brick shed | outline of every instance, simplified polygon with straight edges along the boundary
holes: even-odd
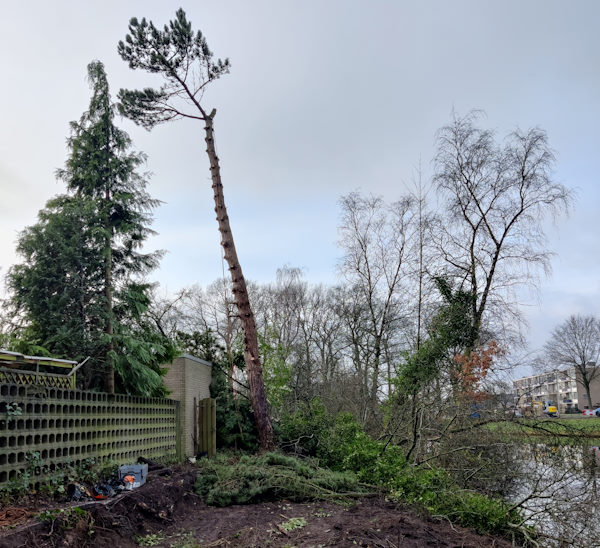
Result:
[[[168,371],[164,379],[165,384],[171,392],[168,397],[180,402],[182,442],[183,455],[188,456],[195,456],[193,440],[194,432],[194,397],[197,402],[210,397],[209,388],[212,376],[212,367],[211,363],[188,354],[184,354],[174,360],[172,364],[167,366]]]

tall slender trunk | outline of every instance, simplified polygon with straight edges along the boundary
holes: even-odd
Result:
[[[238,259],[225,203],[218,158],[215,147],[213,121],[215,110],[205,117],[205,139],[207,146],[206,152],[209,158],[216,213],[225,259],[228,265],[232,280],[232,290],[239,313],[244,335],[244,355],[248,378],[252,405],[259,434],[261,450],[269,450],[274,448],[274,434],[268,411],[268,406],[264,384],[258,345],[258,340],[255,319],[250,304],[245,279]]]
[[[112,394],[115,392],[115,383],[114,368],[111,355],[114,348],[112,337],[114,333],[113,320],[113,308],[112,253],[112,230],[108,216],[105,212],[105,228],[107,232],[105,244],[105,261],[104,284],[105,301],[106,305],[105,332],[109,339],[106,349],[106,359],[105,388],[107,393]],[[106,194],[106,208],[110,200],[110,192],[107,187]]]
[[[423,194],[420,163],[419,166],[419,185],[418,189],[419,193],[418,198],[418,229],[419,233],[418,252],[419,271],[418,278],[418,292],[417,315],[417,336],[416,347],[418,351],[421,346],[422,313],[423,301],[424,254],[424,238],[423,215],[423,205],[424,199]]]
[[[369,391],[369,400],[370,412],[372,416],[376,415],[378,399],[379,377],[381,361],[381,335],[377,334],[375,337],[374,353],[373,368],[371,375],[371,385]]]
[[[104,227],[106,232],[105,241],[105,276],[104,283],[106,308],[105,313],[106,317],[105,330],[108,340],[105,357],[106,377],[106,392],[113,395],[115,391],[115,376],[113,360],[112,356],[114,348],[113,338],[114,330],[113,305],[113,258],[112,249],[113,229],[111,223],[110,217],[111,185],[112,176],[110,164],[110,159],[106,164],[106,180],[104,212]],[[107,94],[104,98],[104,118],[106,134],[106,154],[107,160],[110,156],[111,148],[111,127],[109,114],[110,110],[109,98]]]

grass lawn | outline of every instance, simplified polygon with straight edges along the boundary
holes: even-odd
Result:
[[[595,417],[578,419],[564,418],[557,419],[547,418],[532,418],[520,419],[515,421],[494,423],[489,425],[490,430],[511,435],[520,436],[532,436],[549,437],[556,436],[570,438],[600,438],[600,419]]]

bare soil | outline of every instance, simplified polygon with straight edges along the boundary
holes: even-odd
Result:
[[[106,548],[148,546],[191,548],[196,546],[275,547],[291,546],[306,547],[342,546],[385,547],[450,547],[455,548],[508,547],[512,544],[504,540],[479,535],[472,531],[416,513],[378,497],[361,499],[345,505],[328,502],[292,503],[287,501],[221,508],[207,507],[194,492],[195,469],[171,469],[164,475],[150,475],[147,485],[105,501],[80,504],[68,503],[52,507],[64,509],[62,513],[53,511],[54,518],[42,521],[35,515],[50,506],[46,503],[30,503],[25,507],[7,507],[0,509],[0,548],[83,547]],[[85,509],[87,513],[72,511],[75,506]]]

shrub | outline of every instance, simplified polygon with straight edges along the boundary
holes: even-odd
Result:
[[[280,446],[283,450],[306,456],[316,457],[323,452],[323,448],[329,446],[329,439],[334,423],[333,417],[329,415],[325,407],[319,398],[315,398],[309,402],[302,402],[294,412],[283,414],[279,422],[275,424],[277,438]]]
[[[444,516],[452,522],[457,522],[464,526],[473,528],[480,533],[508,537],[522,542],[526,539],[522,532],[515,528],[512,524],[521,523],[522,519],[517,509],[512,509],[502,501],[476,492],[460,490],[446,471],[438,468],[426,469],[413,466],[406,466],[391,485],[391,497],[396,500],[407,502],[423,509],[434,515]],[[535,536],[529,531],[529,537]]]
[[[304,435],[309,442],[300,444],[304,451],[318,457],[320,463],[342,473],[354,473],[359,481],[385,488],[393,499],[414,505],[432,514],[443,516],[466,527],[471,527],[480,532],[524,540],[524,536],[510,524],[523,521],[517,510],[511,510],[503,501],[475,492],[462,490],[447,470],[434,467],[420,467],[408,464],[401,448],[394,445],[386,446],[381,442],[372,439],[351,414],[340,414],[334,420],[327,416],[320,402],[313,400],[309,406],[287,416],[282,422],[289,437],[300,438]]]

